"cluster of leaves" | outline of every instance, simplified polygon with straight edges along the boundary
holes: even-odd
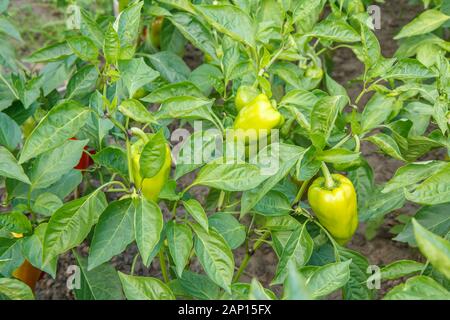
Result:
[[[82,274],[80,289],[73,290],[77,299],[172,299],[177,297],[201,299],[320,299],[341,288],[344,299],[372,299],[377,295],[370,285],[369,260],[358,252],[339,246],[311,213],[296,182],[304,180],[304,186],[317,175],[323,162],[348,175],[357,189],[359,218],[366,226],[368,239],[374,236],[386,214],[403,207],[407,201],[422,205],[413,218],[400,215],[395,239],[418,247],[427,259],[426,264],[410,260],[397,261],[381,268],[381,281],[413,276],[387,293],[386,299],[449,298],[450,261],[449,226],[450,163],[440,160],[421,161],[450,148],[449,127],[449,43],[445,38],[450,21],[450,11],[445,1],[424,1],[427,9],[396,34],[401,45],[393,57],[384,57],[364,3],[359,0],[253,0],[217,1],[161,0],[153,1],[122,1],[120,15],[95,17],[78,6],[79,25],[61,42],[43,48],[25,59],[27,64],[46,63],[38,72],[29,71],[3,39],[9,36],[20,40],[20,34],[7,18],[8,0],[0,4],[0,160],[0,176],[4,182],[4,212],[0,216],[0,296],[15,299],[33,297],[31,290],[11,274],[26,260],[55,278],[58,256],[72,249]],[[191,133],[179,150],[180,159],[191,154],[191,144],[199,143],[206,149],[224,136],[236,115],[234,96],[240,85],[255,85],[276,102],[285,119],[279,141],[268,145],[261,153],[276,147],[280,161],[276,171],[268,176],[259,175],[260,165],[244,161],[232,164],[218,162],[222,155],[212,154],[200,164],[179,161],[160,195],[160,204],[146,199],[133,185],[130,148],[135,130],[157,133],[147,144],[140,160],[142,177],[153,177],[163,164],[166,141],[174,124],[189,128],[193,121],[203,121],[203,128],[216,128],[218,134]],[[364,65],[364,73],[354,80],[362,84],[362,92],[353,102],[345,88],[331,77],[332,53],[339,48],[349,48]],[[284,285],[279,297],[255,278],[248,284],[239,281],[252,255],[265,243],[270,244],[279,260],[271,285]],[[135,242],[144,267],[159,259],[162,278],[134,276],[134,262],[129,274],[118,272],[107,262]],[[383,185],[375,184],[373,170],[360,151],[361,140],[376,146],[384,154],[403,163],[393,178]],[[204,62],[192,71],[183,59],[188,42],[204,54]],[[73,169],[87,146],[96,150],[93,167],[83,171]],[[196,186],[208,187],[209,193],[204,204],[194,198]],[[243,247],[247,253],[236,272],[233,251]],[[154,42],[153,22],[164,17],[159,41]],[[181,188],[180,178],[191,172],[196,177],[187,188]],[[89,246],[89,257],[82,257],[75,249],[84,243]],[[199,261],[205,273],[193,272],[190,267],[193,260]],[[11,232],[24,234],[24,238],[13,238]],[[366,95],[370,97],[365,105],[360,105]],[[164,216],[162,208],[173,209]]]

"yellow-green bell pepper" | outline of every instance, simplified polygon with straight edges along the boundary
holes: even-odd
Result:
[[[243,129],[245,138],[252,138],[254,133],[258,139],[261,130],[266,130],[266,134],[270,133],[270,130],[282,124],[283,120],[281,113],[273,107],[268,97],[264,94],[260,94],[240,110],[235,120],[234,125],[234,130]]]
[[[308,191],[308,196],[309,204],[320,222],[329,232],[339,244],[343,245],[351,239],[358,226],[357,201],[357,197],[356,192],[352,183],[349,179],[342,175],[338,174],[331,174],[334,185],[332,188],[327,187],[326,180],[324,177],[319,177],[313,182]]]
[[[260,93],[258,90],[250,86],[247,86],[243,85],[238,88],[235,98],[235,105],[236,109],[238,112],[244,107],[252,102]]]
[[[171,153],[170,149],[168,145],[166,145],[166,149],[165,160],[159,172],[154,176],[150,178],[141,179],[140,170],[140,166],[139,162],[142,151],[145,145],[144,141],[140,139],[131,146],[133,179],[137,189],[141,190],[141,194],[148,200],[157,201],[159,195],[161,191],[168,179],[170,174],[171,166]]]

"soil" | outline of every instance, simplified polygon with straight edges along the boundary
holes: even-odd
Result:
[[[364,237],[364,225],[361,225],[353,239],[349,244],[349,248],[359,251],[369,259],[370,264],[381,266],[400,259],[421,259],[417,251],[404,244],[393,241],[389,230],[395,223],[395,217],[401,213],[413,213],[415,209],[413,206],[408,206],[388,215],[375,238],[369,241]],[[397,0],[394,6],[391,1],[379,5],[381,9],[381,29],[376,31],[384,56],[389,57],[393,55],[397,47],[393,37],[399,30],[404,25],[423,9],[419,6],[411,6],[407,0]],[[74,299],[73,294],[66,286],[67,276],[65,272],[69,265],[76,264],[72,254],[68,253],[60,257],[58,264],[58,272],[56,280],[47,275],[38,283],[36,290],[36,299]],[[350,50],[339,49],[333,59],[335,66],[332,75],[339,82],[347,87],[352,100],[359,94],[361,87],[346,83],[363,72],[362,64],[358,61]],[[265,244],[253,256],[246,271],[240,279],[248,283],[252,277],[256,277],[267,287],[274,276],[277,258],[272,249]],[[399,161],[389,159],[375,152],[375,148],[363,142],[362,150],[374,170],[376,182],[380,183],[389,179],[400,165]],[[136,246],[132,245],[122,254],[112,259],[112,264],[119,270],[126,272],[130,271],[133,258],[137,252]],[[158,259],[155,259],[150,268],[145,268],[138,260],[135,274],[160,277]],[[186,61],[193,68],[201,62],[201,53],[188,47]],[[378,293],[379,298],[390,288],[399,282],[384,282]],[[235,253],[236,264],[238,267],[245,253],[244,248],[239,248]],[[206,194],[206,189],[200,188],[195,190],[199,200],[203,199]],[[332,299],[340,299],[340,293],[338,292],[328,298]],[[181,182],[187,184],[193,178],[189,175]],[[200,272],[201,268],[197,263],[190,268]],[[88,246],[82,246],[81,251],[86,255]]]

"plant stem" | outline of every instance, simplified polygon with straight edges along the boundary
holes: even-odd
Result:
[[[134,275],[135,267],[135,266],[137,262],[138,256],[139,258],[139,253],[137,253],[133,259],[131,267],[131,275]]]
[[[159,253],[159,257],[161,269],[162,275],[165,282],[168,283],[169,281],[167,270],[166,263],[164,255],[164,245],[162,245],[160,250]]]
[[[250,255],[249,249],[247,252],[235,276],[233,280],[233,283],[237,282],[249,263],[251,257],[257,249],[259,249],[264,242],[269,236],[271,232],[266,231],[262,236],[262,237],[257,240],[254,245],[251,253]]]
[[[301,187],[298,192],[292,204],[293,205],[298,204],[296,203],[300,202],[300,201],[308,186],[310,181],[310,178],[302,183]]]
[[[217,206],[217,211],[220,211],[222,208],[224,201],[225,196],[225,192],[222,190],[220,193]]]
[[[329,170],[325,163],[326,162],[322,162],[321,168],[325,179],[325,187],[328,189],[333,189],[335,185],[335,183]]]

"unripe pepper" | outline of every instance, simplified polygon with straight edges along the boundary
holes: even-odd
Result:
[[[239,112],[243,107],[247,105],[251,102],[260,94],[258,90],[250,86],[247,86],[243,85],[238,88],[235,98],[235,102],[236,110]]]
[[[351,239],[358,225],[357,204],[357,196],[352,182],[344,176],[339,174],[332,174],[331,176],[334,182],[334,186],[330,188],[326,186],[326,181],[324,177],[319,177],[313,182],[308,191],[308,196],[309,204],[320,222],[336,240],[339,244],[343,245]]]
[[[37,282],[41,277],[42,275],[42,271],[33,266],[29,261],[25,260],[20,267],[13,271],[12,275],[17,279],[25,283],[34,291]],[[21,238],[24,236],[21,234],[15,233],[11,233],[14,238]]]
[[[259,94],[258,96],[240,110],[235,120],[234,125],[234,130],[240,129],[244,130],[244,137],[252,137],[253,131],[256,135],[256,139],[259,135],[261,130],[266,130],[268,134],[270,130],[278,126],[283,122],[283,118],[280,112],[273,107],[268,97],[264,94]]]
[[[148,200],[157,201],[160,193],[163,187],[169,178],[171,166],[171,153],[170,149],[168,145],[166,145],[166,149],[165,160],[159,172],[154,176],[150,178],[141,179],[140,170],[140,164],[139,162],[142,151],[146,143],[141,139],[140,139],[131,146],[132,162],[132,166],[133,178],[136,188],[141,190],[142,195]]]

